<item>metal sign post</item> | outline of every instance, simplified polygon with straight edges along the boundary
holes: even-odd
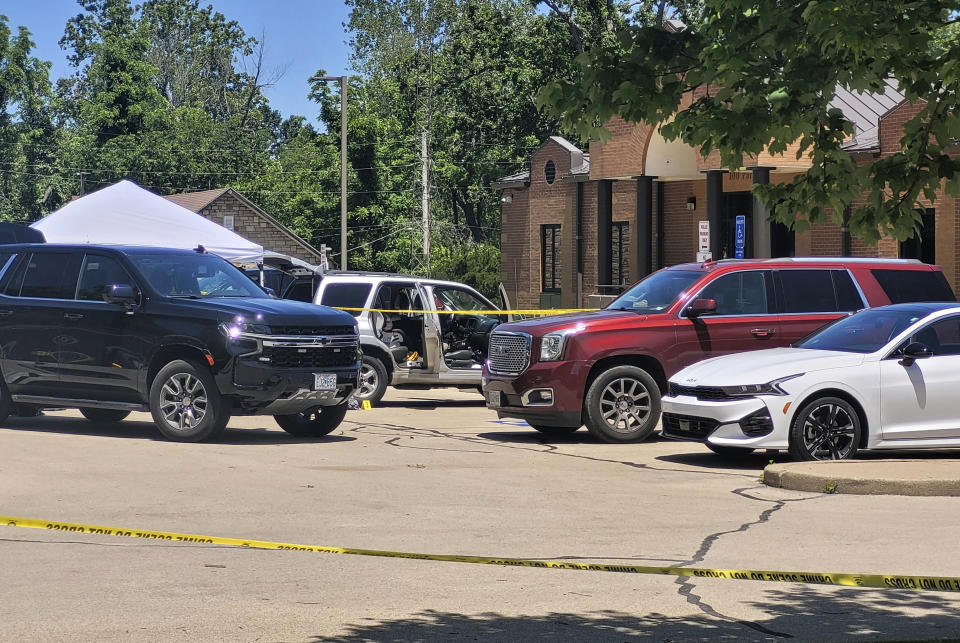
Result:
[[[743,214],[735,217],[735,259],[744,259],[745,233],[745,224],[746,218]]]

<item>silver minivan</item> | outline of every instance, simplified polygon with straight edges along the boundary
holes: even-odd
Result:
[[[356,397],[375,403],[382,398],[388,386],[425,389],[451,386],[480,389],[482,364],[486,360],[490,332],[500,323],[507,320],[506,316],[489,314],[496,306],[474,289],[462,283],[385,273],[339,272],[326,272],[314,296],[314,303],[333,307],[364,310],[347,310],[358,319],[363,357]]]

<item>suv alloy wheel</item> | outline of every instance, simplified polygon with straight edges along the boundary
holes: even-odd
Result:
[[[587,390],[584,402],[587,429],[598,439],[613,443],[644,440],[653,432],[660,415],[660,390],[654,379],[645,371],[637,366],[621,365],[609,369],[598,375]]]
[[[222,432],[231,417],[210,373],[203,367],[190,361],[175,360],[163,367],[154,379],[150,392],[150,408],[155,423],[163,435],[171,440],[196,442],[212,438]]]

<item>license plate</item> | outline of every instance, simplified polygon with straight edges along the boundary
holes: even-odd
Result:
[[[487,405],[491,407],[502,407],[502,392],[498,390],[488,390],[487,393]]]
[[[337,374],[319,374],[314,374],[314,390],[323,391],[335,390],[337,387]]]

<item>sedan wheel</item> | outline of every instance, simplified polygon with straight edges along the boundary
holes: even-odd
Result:
[[[798,413],[791,428],[789,451],[792,457],[798,460],[840,460],[853,458],[861,441],[862,430],[859,414],[846,400],[834,397],[824,397],[812,401]]]

